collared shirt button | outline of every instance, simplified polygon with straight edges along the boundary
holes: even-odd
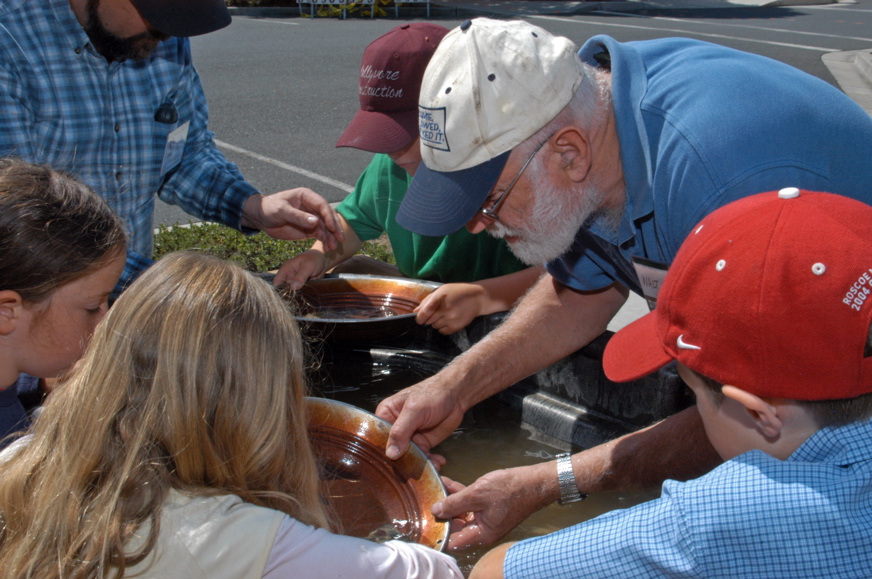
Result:
[[[75,50],[74,50],[77,55],[80,55],[82,52],[82,48],[80,47],[76,47]]]
[[[115,175],[116,180],[119,181],[122,179],[122,172],[120,171],[118,171]]]
[[[118,123],[116,123],[114,127],[115,132],[120,132],[121,128],[120,124]]]

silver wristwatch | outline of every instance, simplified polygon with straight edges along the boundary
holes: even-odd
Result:
[[[561,505],[579,501],[588,497],[580,492],[577,485],[572,466],[571,457],[570,453],[557,454],[557,471],[560,494],[558,501]]]

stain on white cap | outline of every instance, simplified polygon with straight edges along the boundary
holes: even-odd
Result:
[[[800,196],[800,190],[795,187],[788,187],[781,189],[778,193],[778,197],[781,199],[790,199],[795,198]]]

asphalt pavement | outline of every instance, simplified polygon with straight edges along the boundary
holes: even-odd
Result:
[[[572,16],[595,12],[658,12],[704,10],[744,9],[751,7],[780,7],[836,4],[839,0],[601,0],[587,1],[565,0],[439,0],[432,3],[436,11],[474,16],[489,16],[507,18],[522,18],[532,16]],[[823,60],[837,80],[841,88],[872,116],[872,49],[854,50],[823,55]]]

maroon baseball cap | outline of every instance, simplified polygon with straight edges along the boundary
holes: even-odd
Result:
[[[450,31],[446,27],[428,23],[412,23],[399,26],[369,44],[364,53],[360,68],[359,91],[360,108],[337,142],[336,147],[351,147],[378,153],[390,153],[405,148],[418,137],[418,98],[425,70],[441,39]]]
[[[231,22],[231,16],[224,0],[130,0],[134,6],[145,20],[158,31],[170,36],[181,37],[188,37],[202,35],[228,26]]]

